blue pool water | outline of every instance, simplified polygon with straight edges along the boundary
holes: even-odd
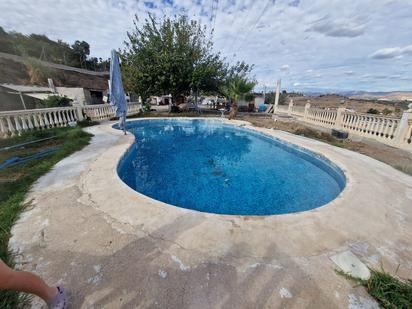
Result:
[[[127,123],[127,130],[135,135],[136,141],[120,162],[118,168],[118,175],[128,186],[141,193],[155,199],[172,205],[204,212],[239,215],[267,215],[291,213],[312,209],[324,205],[338,196],[345,186],[345,178],[340,169],[324,158],[308,151],[257,132],[224,124],[216,120],[163,120],[140,120]]]

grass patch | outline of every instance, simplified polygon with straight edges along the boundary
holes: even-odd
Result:
[[[86,118],[86,119],[79,121],[77,121],[77,126],[82,128],[91,126],[96,125],[100,124],[99,123],[99,122],[91,120],[90,118]]]
[[[407,309],[412,308],[412,280],[403,280],[388,273],[383,270],[379,271],[371,269],[371,277],[367,280],[363,280],[351,276],[339,270],[335,272],[354,282],[365,287],[369,294],[379,303],[381,307],[389,309]]]
[[[7,264],[12,267],[14,266],[13,259],[13,253],[8,250],[8,245],[11,228],[18,218],[21,212],[25,208],[24,202],[25,196],[34,182],[40,177],[46,173],[58,162],[64,158],[88,145],[92,135],[82,131],[80,127],[74,128],[58,128],[41,131],[37,131],[26,133],[21,136],[0,141],[0,148],[6,147],[44,138],[53,137],[52,139],[42,142],[8,150],[4,150],[0,151],[0,163],[12,156],[25,156],[50,147],[60,147],[56,152],[46,157],[39,159],[30,161],[24,164],[13,166],[0,170],[0,258]],[[27,303],[28,296],[12,291],[0,291],[0,308],[15,308],[23,306]],[[84,122],[83,126],[88,125]]]

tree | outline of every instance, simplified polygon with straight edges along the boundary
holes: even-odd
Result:
[[[235,76],[230,78],[225,85],[221,88],[221,93],[222,91],[223,95],[236,103],[241,99],[242,99],[248,94],[252,91],[256,84],[256,82],[248,79],[246,76],[238,75]]]
[[[74,57],[78,59],[81,68],[84,65],[87,59],[87,58],[90,54],[90,46],[87,42],[83,41],[79,41],[77,39],[71,47],[72,48]]]
[[[275,100],[276,94],[275,92],[271,92],[266,94],[265,104],[275,104]],[[280,94],[279,96],[279,100],[278,104],[281,105],[286,105],[287,103],[287,99],[288,95],[286,91],[287,90],[283,90]]]
[[[150,14],[141,26],[136,16],[134,30],[127,33],[128,39],[125,43],[125,48],[121,54],[123,74],[126,88],[139,94],[143,100],[152,95],[163,95],[172,94],[173,102],[183,96],[188,96],[192,91],[196,96],[202,93],[218,93],[220,88],[226,81],[231,72],[242,71],[250,71],[251,67],[243,63],[241,67],[239,63],[232,67],[225,63],[218,53],[213,53],[213,44],[206,31],[197,21],[190,20],[185,16],[180,16],[173,19],[165,17],[160,22]]]

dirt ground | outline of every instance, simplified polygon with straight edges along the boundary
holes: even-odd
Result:
[[[304,106],[309,99],[312,107],[325,108],[333,108],[344,107],[355,110],[356,112],[365,113],[371,108],[376,109],[381,112],[385,109],[392,111],[392,115],[391,113],[390,116],[398,116],[402,112],[398,110],[402,110],[407,107],[407,103],[403,102],[387,101],[378,102],[377,100],[373,100],[359,99],[350,98],[337,95],[326,95],[322,96],[311,96],[293,97],[294,103],[297,106]],[[396,111],[394,110],[399,109]]]
[[[282,121],[275,121],[269,117],[257,117],[249,115],[245,116],[238,116],[239,119],[247,121],[258,127],[272,128],[289,132],[295,134],[302,135],[311,138],[317,139],[336,146],[348,149],[368,156],[383,162],[412,176],[412,153],[379,143],[372,140],[366,139],[359,141],[346,140],[342,141],[334,138],[329,134],[311,128],[292,120]]]

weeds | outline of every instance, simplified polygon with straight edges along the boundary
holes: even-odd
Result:
[[[0,152],[0,163],[8,157],[15,155],[24,156],[45,148],[58,146],[59,148],[55,153],[41,159],[30,161],[25,164],[8,167],[0,171],[0,258],[7,264],[12,267],[14,266],[13,259],[13,252],[9,252],[8,245],[11,228],[18,218],[21,212],[24,208],[24,199],[32,184],[39,178],[46,173],[60,160],[81,149],[89,143],[91,135],[77,128],[57,128],[48,130],[29,132],[21,136],[0,141],[0,147],[5,147],[23,143],[43,138],[54,137],[45,143],[37,143],[17,148],[19,149],[4,150]],[[26,305],[29,299],[27,295],[22,294],[12,291],[3,291],[0,291],[0,308],[18,308]]]
[[[377,301],[383,308],[392,309],[407,309],[412,308],[412,280],[402,280],[384,271],[385,270],[379,271],[371,269],[371,277],[367,280],[363,280],[349,275],[339,270],[335,272],[354,282],[365,287],[370,295],[377,300]]]

